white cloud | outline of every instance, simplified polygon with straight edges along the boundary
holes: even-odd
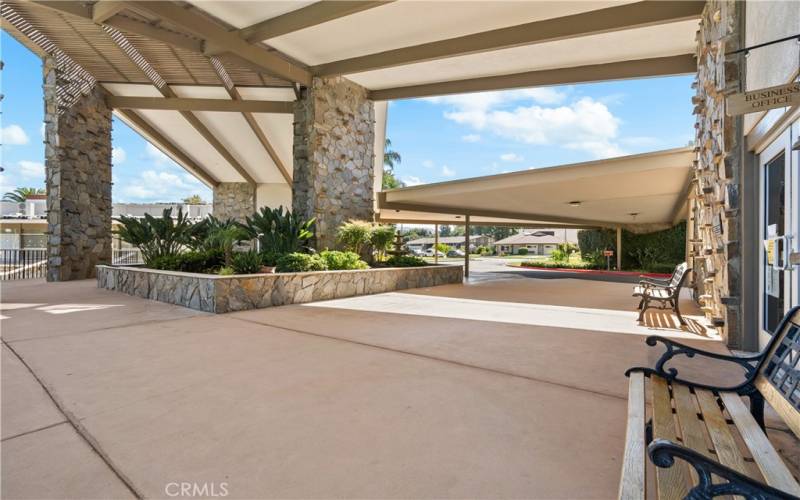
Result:
[[[124,163],[127,157],[126,152],[123,148],[119,147],[112,148],[112,164],[116,165],[119,164]]]
[[[12,124],[6,127],[5,127],[0,130],[0,140],[3,145],[23,145],[28,144],[29,138],[25,131],[18,124]]]
[[[174,163],[169,157],[156,147],[150,143],[147,143],[145,151],[148,159],[152,161],[158,165],[165,165]]]
[[[433,161],[428,159],[429,160],[425,160],[422,162],[422,166],[429,169],[434,167],[435,165]]]
[[[45,167],[43,163],[33,161],[23,160],[18,162],[19,167],[21,176],[28,178],[40,179],[40,180],[44,181],[45,175]]]
[[[136,178],[126,181],[122,191],[124,197],[136,200],[169,201],[176,201],[192,193],[204,189],[202,183],[189,174],[184,173],[178,174],[167,172],[157,172],[153,170],[145,170]]]
[[[478,131],[488,131],[501,137],[535,145],[557,145],[569,149],[588,151],[593,157],[604,158],[626,154],[617,144],[617,138],[620,121],[610,111],[606,105],[589,97],[584,97],[570,104],[553,107],[547,107],[536,104],[527,106],[521,105],[511,108],[507,106],[500,106],[501,101],[486,99],[478,103],[455,100],[451,100],[452,108],[444,113],[445,118],[470,127]]]
[[[441,174],[445,177],[452,177],[456,175],[456,171],[455,170],[450,168],[446,165],[443,165],[442,168]]]
[[[461,137],[462,141],[469,143],[475,143],[480,141],[482,137],[478,134],[468,134]]]
[[[507,153],[501,155],[500,158],[502,161],[511,162],[519,162],[525,159],[521,156],[514,153]]]
[[[531,101],[543,104],[557,104],[563,102],[567,97],[566,93],[557,90],[553,88],[532,88],[503,91],[495,91],[425,98],[426,101],[436,104],[446,104],[455,106],[463,109],[484,110],[494,107],[519,101]]]
[[[425,183],[423,180],[418,177],[414,176],[406,176],[408,177],[404,177],[400,180],[407,186],[413,186],[420,185]]]

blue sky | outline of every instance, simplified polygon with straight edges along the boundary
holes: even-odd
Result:
[[[686,76],[484,93],[390,102],[387,133],[403,160],[396,170],[398,177],[409,185],[493,174],[684,146],[692,139],[691,76]],[[0,45],[5,68],[0,74],[2,90],[2,144],[0,160],[5,171],[0,178],[0,193],[22,186],[44,187],[43,113],[40,60],[3,31]],[[113,127],[114,164],[113,169],[114,184],[112,196],[115,202],[177,201],[194,193],[211,200],[211,191],[116,118]]]

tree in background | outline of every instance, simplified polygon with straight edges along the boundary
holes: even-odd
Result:
[[[206,204],[206,202],[202,199],[200,195],[196,194],[190,196],[183,199],[183,203],[188,204]]]
[[[425,228],[419,227],[415,227],[401,231],[404,241],[411,241],[425,237],[433,236],[433,232]]]
[[[394,175],[394,167],[402,162],[402,157],[398,152],[391,149],[392,145],[390,138],[386,138],[385,142],[384,161],[384,166],[382,182],[382,189],[392,189],[406,186]]]
[[[22,188],[17,188],[13,191],[5,193],[2,199],[4,201],[19,203],[24,203],[29,196],[34,195],[42,195],[46,194],[45,189],[40,188],[24,187],[20,187]]]

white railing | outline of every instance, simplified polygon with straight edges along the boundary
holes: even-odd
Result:
[[[144,263],[139,249],[133,248],[135,249],[112,249],[112,265],[129,265],[142,264]]]

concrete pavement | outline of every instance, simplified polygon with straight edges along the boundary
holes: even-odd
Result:
[[[92,281],[51,284],[24,282],[3,284],[2,334],[4,349],[2,386],[3,428],[2,498],[171,497],[176,484],[189,483],[207,496],[223,487],[229,498],[610,498],[616,494],[625,425],[625,367],[652,362],[654,353],[642,343],[644,333],[673,334],[712,349],[725,349],[696,317],[696,330],[671,330],[669,318],[654,315],[645,326],[635,326],[629,285],[571,280],[485,279],[457,285],[215,316],[94,288]],[[703,367],[704,377],[732,377],[725,369]]]

